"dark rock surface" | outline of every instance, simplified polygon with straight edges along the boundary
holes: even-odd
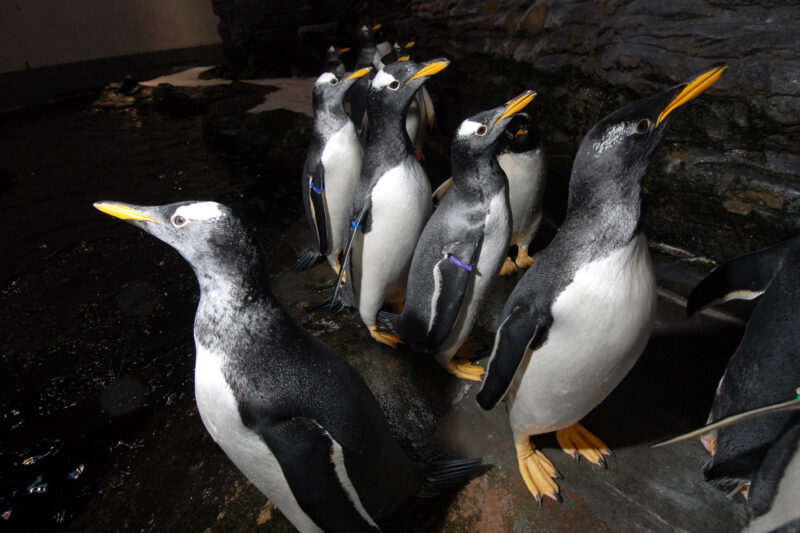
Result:
[[[440,137],[429,140],[446,157],[451,134],[464,117],[531,87],[540,93],[530,110],[537,117],[543,138],[558,155],[560,164],[551,170],[547,204],[551,219],[560,220],[572,156],[584,133],[601,118],[626,102],[658,92],[722,60],[731,67],[716,85],[686,109],[683,117],[673,126],[654,159],[645,182],[645,229],[651,239],[720,261],[786,239],[800,231],[800,155],[796,150],[800,125],[800,53],[797,48],[800,14],[795,2],[677,1],[580,0],[575,2],[503,0],[417,0],[408,4],[384,0],[346,3],[330,20],[388,23],[390,38],[418,41],[413,53],[415,58],[449,57],[453,64],[429,83],[439,104]],[[245,17],[234,12],[251,13],[253,3],[216,0],[215,7],[223,20],[221,31],[225,42],[232,71],[266,56],[261,51],[275,32],[264,28],[266,14]],[[320,7],[303,17],[304,2],[279,22],[294,26],[295,43],[300,25],[315,23]],[[236,31],[266,39],[249,53],[245,36],[230,36],[225,17],[236,19]],[[269,1],[261,8],[276,24],[279,16]],[[318,65],[300,58],[295,67],[317,69]],[[352,34],[322,34],[329,39],[348,40]],[[286,29],[281,38],[289,39],[292,32]]]

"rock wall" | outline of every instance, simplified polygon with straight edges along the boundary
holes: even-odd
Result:
[[[420,60],[444,55],[453,61],[450,67],[431,81],[439,104],[441,150],[445,152],[449,137],[461,119],[482,107],[492,106],[530,87],[540,92],[530,109],[540,121],[540,133],[550,147],[551,170],[547,210],[556,222],[563,213],[570,161],[582,136],[596,121],[626,102],[658,92],[722,60],[730,67],[714,87],[687,107],[682,118],[674,124],[654,159],[645,181],[645,229],[651,241],[660,242],[720,261],[782,240],[800,232],[800,156],[796,147],[800,125],[800,12],[794,2],[768,2],[673,0],[581,0],[567,3],[554,0],[418,0],[408,3],[381,1],[343,4],[336,16],[356,22],[384,22],[397,40],[417,40],[413,55]],[[220,0],[215,0],[215,9],[225,24]]]

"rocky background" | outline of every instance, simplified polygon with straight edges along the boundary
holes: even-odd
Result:
[[[221,23],[229,76],[317,74],[323,49],[330,44],[352,45],[356,26],[381,22],[387,38],[400,41],[417,40],[413,55],[419,61],[445,55],[453,64],[429,83],[438,102],[439,128],[426,150],[437,173],[446,172],[449,138],[459,122],[474,111],[492,106],[530,87],[540,93],[530,110],[538,118],[540,132],[549,149],[548,215],[557,225],[563,215],[571,161],[581,137],[595,122],[626,102],[646,96],[687,79],[714,63],[726,62],[730,68],[712,89],[688,106],[682,119],[674,124],[653,161],[645,182],[645,230],[652,242],[719,261],[784,240],[800,231],[800,157],[796,151],[800,122],[800,11],[794,2],[760,2],[676,0],[584,0],[575,2],[502,0],[351,1],[334,4],[304,0],[291,3],[255,0],[212,0]]]

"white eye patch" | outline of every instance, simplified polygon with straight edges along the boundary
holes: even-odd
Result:
[[[326,72],[319,76],[315,82],[315,86],[323,84],[330,83],[331,80],[336,78],[336,75],[332,73],[328,72]]]
[[[382,89],[387,86],[394,81],[398,81],[394,77],[383,70],[379,70],[372,82],[372,88],[378,90]]]
[[[615,125],[607,130],[600,141],[593,143],[593,148],[598,155],[603,153],[603,152],[619,143],[624,136],[627,125],[623,123]]]
[[[464,120],[460,126],[457,133],[458,136],[466,136],[474,134],[484,124],[469,120]]]
[[[185,205],[178,208],[173,215],[173,217],[180,216],[188,220],[209,220],[218,218],[224,214],[216,202],[199,202],[196,203]]]

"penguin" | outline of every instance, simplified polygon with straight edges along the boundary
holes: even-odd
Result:
[[[458,377],[479,381],[484,370],[465,359],[453,359],[473,327],[478,308],[493,278],[499,271],[508,248],[512,227],[506,180],[495,156],[497,142],[504,134],[504,128],[512,117],[532,101],[536,92],[526,91],[502,106],[476,114],[462,122],[451,143],[451,162],[454,176],[452,188],[428,221],[417,244],[410,268],[406,301],[401,314],[377,313],[379,322],[413,348],[433,352],[438,363]]]
[[[800,235],[775,246],[737,258],[715,270],[695,287],[688,300],[687,311],[689,316],[708,306],[735,299],[758,299],[748,320],[742,340],[731,358],[717,387],[708,420],[713,423],[739,413],[761,408],[789,398],[800,385],[800,280],[798,265],[800,261]],[[781,480],[792,456],[797,453],[798,439],[800,432],[800,412],[780,411],[704,433],[702,441],[713,457],[704,468],[705,479],[729,493],[736,493],[750,483],[748,505],[754,518],[766,514],[776,497]],[[774,526],[800,516],[795,493],[794,515],[781,520]],[[799,402],[788,402],[791,408],[800,407]],[[800,484],[799,476],[794,485]]]
[[[309,267],[321,256],[325,256],[330,266],[339,274],[339,257],[342,247],[342,242],[348,222],[348,210],[360,175],[363,150],[353,123],[344,110],[344,99],[347,92],[357,81],[369,73],[371,67],[365,67],[349,75],[338,75],[328,72],[318,77],[313,89],[314,124],[311,143],[304,165],[301,180],[301,187],[306,214],[313,238],[313,247],[305,252],[294,266],[294,270],[303,270]]]
[[[533,258],[529,256],[528,247],[536,234],[543,218],[543,209],[542,205],[546,175],[546,155],[544,147],[528,114],[521,112],[511,118],[498,145],[497,160],[508,181],[508,191],[513,223],[511,244],[518,247],[517,260],[513,261],[508,257],[501,268],[500,275],[507,276],[530,266],[533,262]],[[433,191],[433,202],[436,207],[452,185],[451,177]]]
[[[577,460],[581,456],[605,468],[604,456],[611,453],[606,445],[578,423],[614,389],[632,367],[644,349],[651,332],[656,310],[656,285],[648,247],[640,228],[642,180],[652,155],[680,107],[703,92],[719,78],[726,67],[719,66],[662,93],[625,106],[600,121],[586,135],[580,145],[572,168],[566,219],[550,245],[536,255],[536,262],[526,271],[504,305],[482,387],[476,398],[482,409],[492,409],[502,398],[507,402],[520,472],[530,492],[541,505],[542,495],[561,501],[556,478],[561,477],[553,465],[530,441],[530,436],[555,431],[560,446]]]
[[[427,130],[433,128],[436,124],[436,116],[433,101],[427,88],[423,85],[415,94],[407,112],[405,122],[407,131],[412,142],[415,154],[419,160],[424,160],[423,145]],[[406,61],[410,60],[409,50],[417,43],[414,41],[410,41],[404,45],[403,49],[397,53],[406,55],[398,55],[397,61]]]
[[[395,62],[378,72],[372,82],[368,99],[370,122],[367,146],[358,185],[350,209],[350,225],[344,249],[342,270],[330,304],[334,308],[339,305],[339,293],[342,297],[341,303],[358,309],[363,323],[368,327],[373,338],[394,348],[400,339],[395,335],[377,331],[376,316],[384,301],[401,303],[404,297],[406,277],[418,238],[432,211],[431,188],[426,173],[412,152],[411,142],[404,127],[404,114],[419,87],[429,78],[447,67],[450,61],[440,58],[420,65],[411,61]]]
[[[351,117],[356,127],[357,132],[361,137],[366,125],[367,100],[371,78],[384,66],[381,60],[382,55],[375,44],[372,33],[369,27],[363,25],[359,30],[357,36],[360,46],[359,54],[356,62],[355,69],[358,70],[362,68],[371,67],[374,69],[372,75],[368,78],[362,78],[352,89],[349,96]]]
[[[537,232],[543,217],[543,200],[546,175],[546,156],[544,146],[539,137],[530,116],[525,113],[521,113],[512,118],[499,145],[497,157],[499,164],[507,178],[513,225],[511,243],[517,246],[517,256],[514,262],[508,256],[501,270],[501,275],[509,275],[520,269],[529,268],[533,263],[533,259],[529,254],[528,248]]]
[[[341,77],[345,72],[345,66],[341,59],[341,54],[349,51],[350,47],[341,48],[337,48],[334,46],[330,46],[326,51],[325,58],[322,69],[322,74],[329,72]]]
[[[378,403],[354,368],[330,348],[300,327],[275,300],[268,286],[269,271],[253,234],[226,206],[212,202],[183,202],[162,206],[145,207],[117,202],[98,202],[96,209],[127,221],[175,248],[190,263],[198,278],[201,293],[193,327],[196,348],[195,393],[200,416],[210,435],[245,476],[279,508],[295,527],[302,532],[339,531],[379,531],[378,524],[411,497],[421,494],[427,496],[460,484],[481,470],[480,460],[454,460],[425,465],[410,460],[395,441]]]

